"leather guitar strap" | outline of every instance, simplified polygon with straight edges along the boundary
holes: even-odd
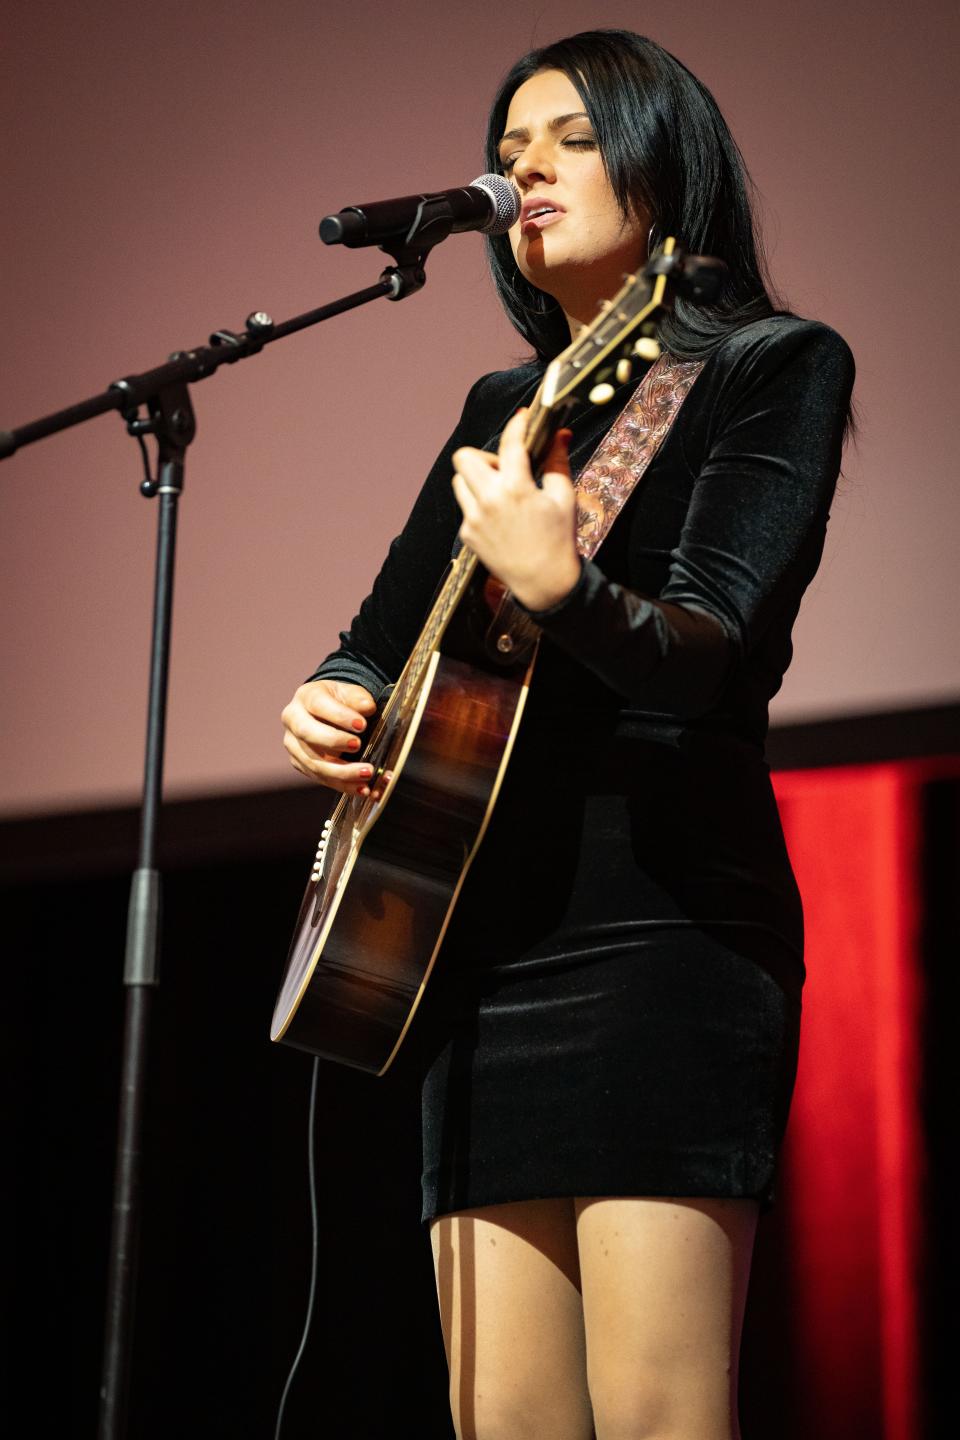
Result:
[[[664,351],[647,372],[621,414],[600,442],[576,481],[577,503],[577,545],[580,553],[587,561],[593,558],[629,497],[663,444],[705,362],[680,360]]]
[[[683,361],[664,351],[649,369],[618,418],[603,437],[576,481],[577,509],[577,549],[586,561],[593,558],[633,491],[658,453],[706,361]],[[487,655],[501,663],[515,664],[526,660],[540,635],[539,626],[506,595],[494,615],[486,634]]]

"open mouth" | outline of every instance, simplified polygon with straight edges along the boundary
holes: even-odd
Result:
[[[521,234],[534,233],[561,219],[565,213],[562,209],[544,201],[524,201],[521,216]]]

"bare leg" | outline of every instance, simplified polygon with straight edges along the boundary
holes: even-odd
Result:
[[[575,1201],[587,1353],[587,1372],[597,1440],[739,1440],[736,1403],[738,1351],[758,1207],[750,1200],[595,1198]]]
[[[570,1198],[527,1201],[460,1212],[433,1221],[431,1233],[441,1317],[451,1381],[451,1409],[459,1440],[589,1440],[593,1433],[587,1384],[574,1203]]]

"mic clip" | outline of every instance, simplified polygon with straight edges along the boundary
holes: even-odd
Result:
[[[391,286],[387,299],[398,300],[421,289],[426,282],[425,263],[430,250],[451,233],[453,221],[449,206],[442,195],[422,197],[415,216],[406,236],[383,240],[379,248],[394,259],[395,265],[384,270],[379,278]]]
[[[426,283],[425,262],[430,246],[425,250],[409,249],[401,244],[386,243],[378,247],[395,259],[396,265],[385,268],[381,273],[380,280],[389,287],[386,298],[392,301],[399,300],[420,290]]]

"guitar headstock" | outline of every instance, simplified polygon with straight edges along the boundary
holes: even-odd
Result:
[[[709,301],[719,290],[725,265],[712,257],[690,256],[677,248],[673,237],[668,237],[663,246],[638,272],[627,277],[623,287],[611,301],[604,301],[596,318],[548,367],[536,403],[555,416],[565,416],[576,402],[606,403],[614,394],[615,384],[624,384],[631,376],[634,359],[655,360],[661,351],[656,337],[657,323],[677,292],[701,301]]]

